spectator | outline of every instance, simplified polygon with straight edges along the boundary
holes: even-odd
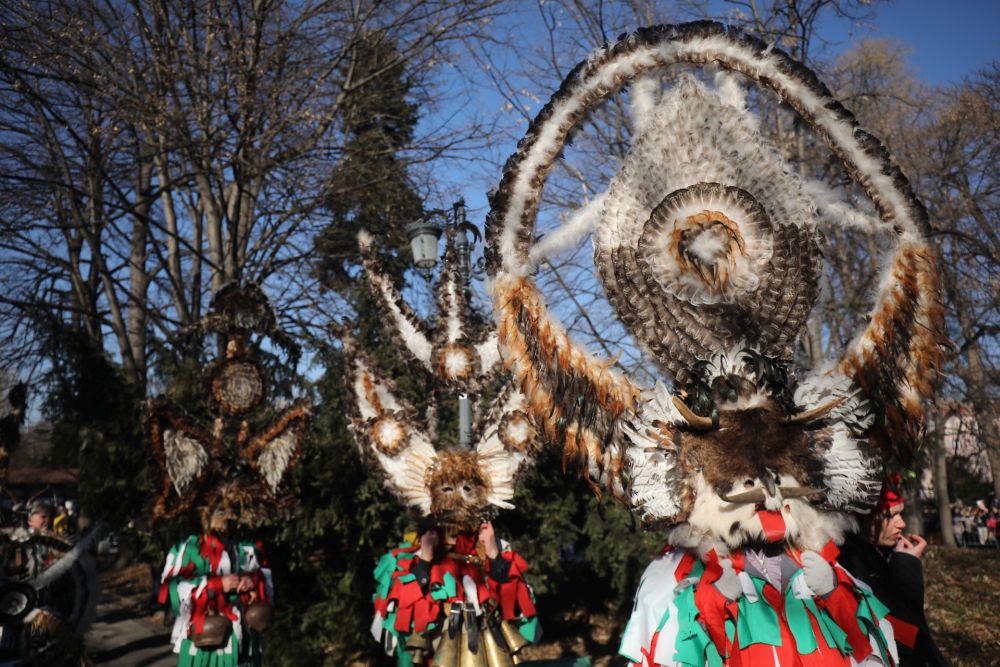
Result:
[[[993,546],[1000,548],[1000,536],[998,536],[998,525],[1000,525],[1000,511],[993,509],[986,521],[986,525],[988,534],[988,539]]]
[[[955,507],[952,517],[953,528],[956,544],[956,545],[961,547],[965,545],[965,540],[964,523],[960,507]]]
[[[861,519],[862,534],[847,534],[838,560],[845,569],[870,586],[877,598],[888,606],[898,650],[900,667],[939,666],[947,664],[934,643],[929,631],[924,614],[924,585],[921,559],[927,544],[919,535],[904,535],[905,521],[902,516],[904,502],[898,491],[899,477],[895,476],[891,484],[884,485],[878,507],[868,516]]]
[[[41,499],[30,502],[29,506],[29,513],[27,521],[28,528],[34,531],[41,532],[47,532],[51,530],[53,516],[55,515],[55,508],[53,503],[46,499]]]

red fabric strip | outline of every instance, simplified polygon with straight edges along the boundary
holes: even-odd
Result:
[[[678,583],[685,578],[686,578],[691,571],[696,561],[696,557],[693,551],[689,550],[685,552],[675,572],[675,578]]]
[[[909,623],[890,614],[885,617],[892,627],[895,640],[898,642],[911,649],[915,648],[916,641],[919,630],[918,626]]]

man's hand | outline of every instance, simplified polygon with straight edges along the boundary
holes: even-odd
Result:
[[[499,556],[499,550],[494,529],[491,522],[487,521],[482,524],[479,530],[478,540],[483,546],[487,557],[492,560]]]
[[[429,562],[433,561],[435,552],[439,543],[439,537],[437,531],[433,530],[428,530],[420,537],[420,544],[419,557],[423,560]]]
[[[249,591],[254,588],[254,580],[249,576],[244,575],[239,578],[238,585],[236,589],[237,593],[244,593]]]
[[[221,576],[222,591],[227,593],[236,590],[240,582],[240,576],[236,574],[227,574]]]
[[[807,585],[817,596],[824,597],[831,593],[837,586],[837,578],[832,566],[818,553],[814,551],[805,551],[801,553],[803,576]]]
[[[894,550],[897,552],[905,553],[920,559],[922,556],[927,545],[926,540],[918,535],[912,534],[907,536],[901,536],[897,542]]]

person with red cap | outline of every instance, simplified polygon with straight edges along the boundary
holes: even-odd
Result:
[[[915,534],[904,534],[906,523],[903,517],[904,501],[900,491],[901,476],[892,474],[883,486],[878,506],[868,515],[860,518],[860,533],[848,534],[838,556],[838,562],[858,579],[869,585],[878,599],[889,607],[889,616],[898,650],[900,667],[948,665],[931,637],[924,613],[924,585],[921,559],[927,544],[925,539]]]

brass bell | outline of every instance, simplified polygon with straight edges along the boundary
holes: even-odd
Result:
[[[432,662],[432,667],[460,667],[460,658],[459,654],[460,644],[463,638],[461,634],[457,632],[457,627],[452,629],[452,619],[449,619],[445,625]]]
[[[502,620],[500,624],[500,631],[504,641],[510,650],[511,654],[515,655],[530,643],[512,623],[506,620]]]
[[[489,667],[482,644],[482,639],[475,621],[474,611],[472,611],[472,620],[467,616],[462,628],[460,651],[460,667]]]
[[[427,653],[432,650],[432,645],[430,639],[422,633],[413,632],[408,639],[405,648],[411,654],[414,664],[419,665],[423,664],[426,658]]]
[[[243,618],[248,627],[257,632],[264,632],[270,628],[273,624],[274,618],[274,608],[268,603],[262,600],[250,604],[243,614]]]
[[[201,649],[210,650],[222,648],[226,645],[229,632],[231,628],[231,622],[225,617],[218,614],[210,613],[205,616],[202,633],[193,633],[191,637],[192,642],[196,648]]]
[[[502,638],[498,638],[495,633],[499,631],[495,625],[488,624],[481,632],[481,649],[485,655],[488,667],[513,667],[514,663],[510,654],[505,645],[502,644]]]

